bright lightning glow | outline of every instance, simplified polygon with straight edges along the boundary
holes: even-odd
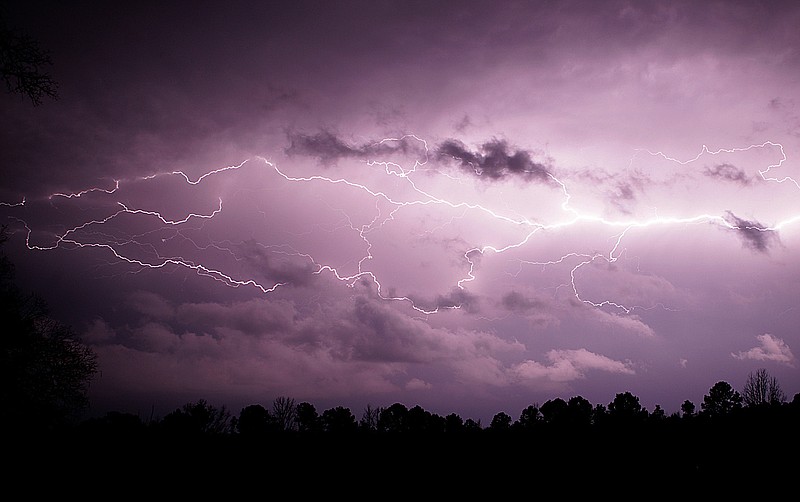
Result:
[[[92,187],[73,193],[52,193],[48,198],[78,199],[88,196],[114,196],[123,183],[152,180],[164,176],[176,176],[192,187],[199,186],[206,179],[242,169],[252,164],[267,169],[290,184],[319,184],[344,186],[375,199],[375,216],[367,224],[357,225],[347,216],[345,226],[357,234],[364,246],[364,253],[351,259],[356,265],[355,273],[345,273],[338,267],[286,245],[270,246],[268,251],[301,259],[311,264],[314,274],[330,273],[335,279],[353,287],[359,280],[367,279],[373,283],[381,299],[409,302],[414,309],[425,314],[434,314],[443,308],[456,309],[463,307],[461,303],[425,309],[411,297],[387,292],[378,274],[366,266],[374,257],[370,234],[392,221],[401,210],[414,206],[438,206],[459,211],[462,216],[469,211],[475,211],[503,225],[524,229],[520,238],[503,244],[485,244],[467,249],[462,254],[468,271],[453,285],[463,290],[467,284],[477,279],[475,258],[490,253],[499,254],[525,247],[542,232],[586,224],[618,230],[606,252],[584,253],[572,250],[553,260],[521,260],[519,265],[547,267],[575,262],[569,269],[568,285],[577,301],[595,307],[610,307],[629,314],[633,309],[646,307],[625,305],[612,299],[590,300],[584,297],[579,286],[578,274],[581,269],[598,261],[614,263],[623,255],[625,238],[633,229],[708,223],[739,231],[775,232],[800,221],[800,214],[789,217],[769,226],[743,225],[723,214],[700,213],[685,217],[661,216],[646,218],[610,219],[572,207],[572,196],[566,183],[549,173],[550,179],[560,192],[562,219],[546,223],[538,222],[523,216],[513,217],[486,205],[454,200],[422,187],[415,175],[428,176],[429,148],[426,141],[412,134],[396,138],[385,138],[374,146],[390,146],[405,142],[416,142],[425,155],[410,167],[386,160],[364,160],[367,168],[381,167],[384,176],[395,178],[413,197],[404,199],[366,183],[347,178],[316,174],[308,176],[292,175],[265,158],[255,157],[237,164],[209,171],[193,179],[183,171],[175,171],[127,180],[114,180],[113,188]],[[12,215],[8,216],[21,224],[26,233],[26,245],[29,250],[47,251],[63,248],[92,248],[106,250],[116,259],[142,269],[162,269],[170,265],[183,267],[232,287],[249,286],[269,294],[290,282],[276,281],[266,284],[253,277],[236,277],[233,273],[179,256],[161,256],[153,246],[138,241],[136,236],[123,239],[113,238],[104,233],[105,242],[93,242],[77,236],[81,232],[99,235],[104,225],[122,218],[154,218],[165,226],[180,228],[184,225],[213,219],[223,212],[223,199],[220,195],[216,208],[205,213],[189,212],[182,218],[168,218],[160,210],[135,208],[117,199],[118,209],[104,216],[90,219],[54,235],[50,245],[35,244],[32,238],[33,230],[24,218]],[[646,153],[683,166],[696,162],[705,155],[732,154],[756,149],[779,148],[781,160],[758,171],[763,181],[799,185],[791,176],[777,177],[770,173],[784,165],[787,159],[782,144],[767,141],[741,148],[709,150],[705,145],[696,157],[681,161],[658,151]],[[220,243],[200,245],[184,235],[179,234],[197,250],[215,249],[236,256],[230,248]],[[151,250],[149,259],[137,258],[125,250],[130,246]],[[19,203],[0,203],[4,207],[15,208],[25,206],[25,198]],[[452,182],[459,179],[434,170],[435,175],[447,176]],[[446,224],[426,230],[433,233]],[[391,208],[387,213],[382,210],[383,204]],[[480,176],[480,170],[475,168],[475,175]]]

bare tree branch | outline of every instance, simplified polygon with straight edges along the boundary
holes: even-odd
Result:
[[[2,23],[0,27],[0,73],[9,93],[20,94],[22,99],[29,98],[34,107],[40,105],[45,96],[58,100],[58,84],[44,68],[53,65],[50,53],[40,47],[38,41],[25,34],[19,34],[14,32]]]

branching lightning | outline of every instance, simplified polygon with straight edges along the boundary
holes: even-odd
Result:
[[[780,149],[781,158],[777,163],[769,165],[762,170],[759,170],[759,174],[764,181],[771,181],[779,183],[789,182],[800,188],[798,181],[788,175],[781,178],[773,177],[768,175],[771,170],[781,167],[787,159],[784,149],[782,144],[770,141],[766,141],[760,144],[755,144],[740,148],[720,149],[713,151],[709,150],[707,146],[703,145],[700,152],[693,158],[682,161],[671,157],[661,152],[652,152],[648,150],[643,150],[653,156],[658,156],[681,165],[686,165],[694,162],[700,159],[704,154],[715,155],[722,153],[732,153],[745,152],[756,148],[775,147]]]
[[[375,198],[375,215],[367,224],[358,225],[345,215],[346,225],[363,243],[364,255],[354,257],[355,273],[347,273],[307,252],[283,244],[271,245],[257,243],[270,252],[302,259],[310,264],[314,274],[330,273],[332,277],[352,287],[365,278],[373,283],[380,298],[407,302],[420,313],[433,314],[444,308],[459,309],[461,304],[424,308],[410,296],[389,294],[375,271],[369,269],[368,264],[374,257],[370,234],[394,219],[402,209],[414,206],[440,206],[466,213],[472,211],[478,212],[501,224],[523,229],[521,238],[501,244],[487,244],[471,247],[462,253],[467,272],[455,282],[454,287],[464,290],[467,284],[477,279],[477,257],[490,253],[498,254],[525,248],[539,233],[586,223],[618,230],[606,252],[591,253],[572,251],[551,260],[522,260],[519,265],[547,267],[570,265],[566,284],[578,302],[597,308],[608,307],[626,313],[645,307],[625,305],[612,299],[590,300],[581,294],[578,274],[581,269],[599,261],[614,263],[624,255],[624,239],[633,229],[707,223],[716,224],[732,230],[764,232],[777,232],[788,225],[800,222],[800,213],[770,226],[745,224],[724,214],[697,214],[686,217],[656,216],[644,219],[609,219],[573,208],[567,184],[548,172],[551,183],[560,191],[562,219],[548,223],[533,221],[522,216],[512,217],[485,205],[451,199],[423,188],[414,177],[423,169],[428,177],[429,147],[427,142],[413,134],[383,139],[376,146],[390,145],[406,141],[417,143],[424,155],[410,167],[384,160],[364,160],[365,167],[381,169],[384,176],[396,178],[415,196],[405,201],[387,192],[349,178],[316,174],[308,176],[292,175],[264,157],[255,157],[237,164],[209,171],[194,179],[182,171],[172,171],[138,178],[113,180],[113,187],[92,187],[72,193],[59,192],[48,195],[47,199],[80,199],[90,195],[115,196],[124,183],[152,180],[164,176],[177,176],[190,186],[200,186],[205,180],[254,165],[256,169],[267,169],[289,184],[313,184],[340,185]],[[162,269],[168,266],[183,267],[232,287],[251,286],[264,293],[271,293],[291,283],[285,280],[268,283],[249,277],[235,277],[234,273],[180,256],[161,256],[153,246],[139,242],[136,235],[123,239],[87,240],[87,236],[99,235],[104,225],[123,217],[156,219],[164,227],[176,228],[179,235],[184,225],[213,219],[224,211],[223,198],[219,196],[216,207],[204,213],[187,212],[183,218],[168,218],[159,210],[136,208],[117,199],[115,210],[104,216],[90,219],[53,235],[52,244],[42,245],[33,242],[33,229],[25,218],[11,214],[7,217],[19,222],[25,233],[25,244],[29,250],[48,251],[59,249],[95,248],[109,252],[115,259],[141,269]],[[686,160],[678,160],[663,153],[640,150],[683,166],[693,163],[705,155],[742,152],[755,149],[776,148],[780,150],[780,160],[759,171],[762,181],[793,184],[800,190],[800,184],[790,176],[774,176],[773,171],[783,166],[787,159],[782,144],[767,141],[742,148],[709,150],[705,145],[696,157]],[[236,256],[230,246],[220,242],[200,246],[190,238],[182,236],[198,250],[215,249]],[[126,251],[127,246],[150,249],[150,260],[137,257]],[[12,211],[27,206],[25,197],[18,203],[0,202]],[[434,171],[438,175],[457,180],[447,173]],[[391,209],[387,212],[382,209],[382,203]],[[476,167],[475,176],[482,173]]]

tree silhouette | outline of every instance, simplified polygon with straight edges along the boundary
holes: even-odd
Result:
[[[83,430],[105,437],[109,437],[138,439],[144,437],[147,431],[147,426],[138,415],[114,411],[109,411],[103,416],[89,418],[80,423],[78,427]]]
[[[551,425],[557,425],[564,424],[568,406],[566,401],[561,398],[556,398],[547,401],[541,405],[540,411],[544,422]]]
[[[296,430],[297,424],[297,409],[295,399],[283,396],[280,396],[273,400],[272,409],[272,416],[275,420],[281,430],[288,431]]]
[[[481,431],[483,428],[480,420],[475,420],[471,418],[467,418],[464,422],[464,430],[470,432],[474,432]]]
[[[231,416],[225,406],[218,408],[209,404],[206,400],[201,399],[195,402],[187,403],[165,416],[161,423],[162,428],[175,435],[198,434],[225,434],[230,432],[232,428]]]
[[[25,34],[16,32],[7,26],[4,13],[0,10],[0,73],[9,93],[18,94],[24,99],[29,98],[34,107],[40,105],[44,96],[58,100],[58,84],[44,68],[53,65],[50,53],[40,47],[38,41]]]
[[[519,429],[531,431],[542,422],[542,416],[537,404],[532,404],[523,409],[518,420],[517,420],[516,424]]]
[[[507,431],[511,430],[511,426],[513,420],[511,416],[504,412],[497,412],[493,417],[488,428],[493,431]]]
[[[696,407],[695,407],[694,403],[689,400],[685,400],[681,405],[681,411],[684,418],[690,418],[694,416]]]
[[[53,429],[75,420],[89,404],[87,394],[90,381],[98,371],[96,354],[87,346],[83,345],[72,328],[50,317],[46,303],[36,295],[23,293],[14,282],[14,266],[3,252],[0,256],[0,315],[4,321],[3,333],[0,337],[0,401],[3,405],[0,415],[4,430],[14,430],[23,427]],[[0,230],[0,249],[7,240],[7,229],[4,225]]]
[[[711,387],[709,394],[705,395],[701,404],[702,413],[711,418],[716,418],[728,416],[740,408],[742,400],[740,394],[727,382],[723,381],[719,381]]]
[[[338,406],[324,411],[321,418],[322,425],[325,432],[335,434],[353,433],[357,431],[358,425],[356,418],[349,408]]]
[[[406,419],[408,430],[412,432],[424,433],[443,432],[445,427],[445,418],[423,409],[420,405],[416,405],[408,410]]]
[[[647,411],[643,409],[638,398],[627,390],[626,392],[616,394],[615,398],[608,406],[609,417],[614,423],[621,424],[628,424],[640,422],[647,418]]]
[[[605,425],[608,421],[608,411],[606,406],[598,402],[594,407],[592,411],[592,421],[593,425],[597,426],[601,426]]]
[[[683,486],[709,487],[727,476],[795,475],[796,464],[777,459],[799,446],[800,393],[790,402],[735,412],[736,392],[724,382],[717,382],[704,401],[704,411],[692,420],[694,405],[684,400],[684,417],[677,413],[667,417],[658,404],[650,415],[631,392],[622,392],[607,406],[592,404],[578,395],[568,401],[558,398],[545,402],[543,415],[536,405],[527,406],[516,423],[505,412],[496,413],[489,427],[481,427],[480,421],[463,420],[455,413],[442,417],[416,405],[408,410],[400,401],[387,408],[368,408],[365,417],[377,416],[375,429],[359,424],[348,408],[337,406],[317,415],[313,405],[305,402],[295,405],[291,398],[278,398],[278,409],[294,410],[294,431],[309,431],[307,424],[322,423],[319,434],[288,433],[263,405],[248,405],[233,422],[237,428],[212,426],[224,422],[216,409],[201,401],[184,406],[153,425],[144,426],[135,416],[118,414],[85,423],[75,442],[61,443],[95,452],[95,458],[105,459],[119,451],[134,451],[166,461],[161,470],[177,465],[200,469],[209,458],[225,458],[219,467],[240,479],[242,472],[291,474],[301,465],[305,477],[328,476],[340,469],[343,475],[384,476],[387,482],[412,464],[414,472],[435,477],[442,465],[453,465],[478,459],[525,458],[524,464],[491,461],[482,475],[499,480],[536,471],[541,477],[568,471],[572,477],[601,481],[624,475],[645,483],[678,483]],[[720,409],[731,415],[731,420],[706,419]],[[381,452],[390,452],[377,462],[358,463]]]
[[[321,432],[322,428],[322,421],[314,406],[307,402],[302,402],[296,406],[296,416],[297,428],[298,432],[311,433]]]
[[[408,428],[408,410],[406,406],[399,402],[393,404],[386,408],[382,409],[378,421],[378,430],[382,432],[393,433],[407,432]]]
[[[464,420],[456,413],[452,413],[445,416],[445,432],[450,433],[459,433],[465,430]]]
[[[741,394],[743,406],[750,407],[779,404],[786,401],[786,397],[780,385],[775,377],[770,375],[765,368],[761,368],[751,373],[748,376]]]
[[[574,396],[567,401],[566,415],[566,419],[571,426],[575,426],[585,428],[591,425],[592,421],[592,416],[593,406],[589,401],[581,396]]]
[[[242,409],[237,420],[235,422],[235,428],[241,435],[249,437],[261,437],[274,430],[277,429],[277,425],[267,409],[259,404],[253,404],[247,406]]]
[[[381,412],[381,408],[374,408],[371,404],[367,404],[359,421],[359,426],[362,430],[369,431],[377,431],[378,427],[378,420]]]
[[[653,422],[659,423],[667,418],[666,413],[659,404],[656,404],[654,409],[652,413],[651,413],[649,417]]]

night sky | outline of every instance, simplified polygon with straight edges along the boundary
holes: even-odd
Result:
[[[777,378],[789,400],[800,388],[800,91],[800,4],[795,2],[499,1],[60,2],[28,0],[4,2],[6,25],[31,35],[51,54],[60,97],[35,106],[17,94],[0,95],[0,220],[10,228],[5,250],[16,266],[18,284],[47,300],[53,316],[69,324],[99,356],[100,372],[90,386],[91,413],[118,411],[162,415],[199,398],[238,414],[242,407],[284,396],[314,404],[319,412],[342,404],[359,417],[366,406],[419,405],[430,412],[489,422],[500,410],[516,418],[525,406],[575,395],[605,406],[624,390],[634,393],[645,408],[677,412],[685,399],[699,406],[711,386],[722,379],[741,391],[748,373],[762,367]]]

